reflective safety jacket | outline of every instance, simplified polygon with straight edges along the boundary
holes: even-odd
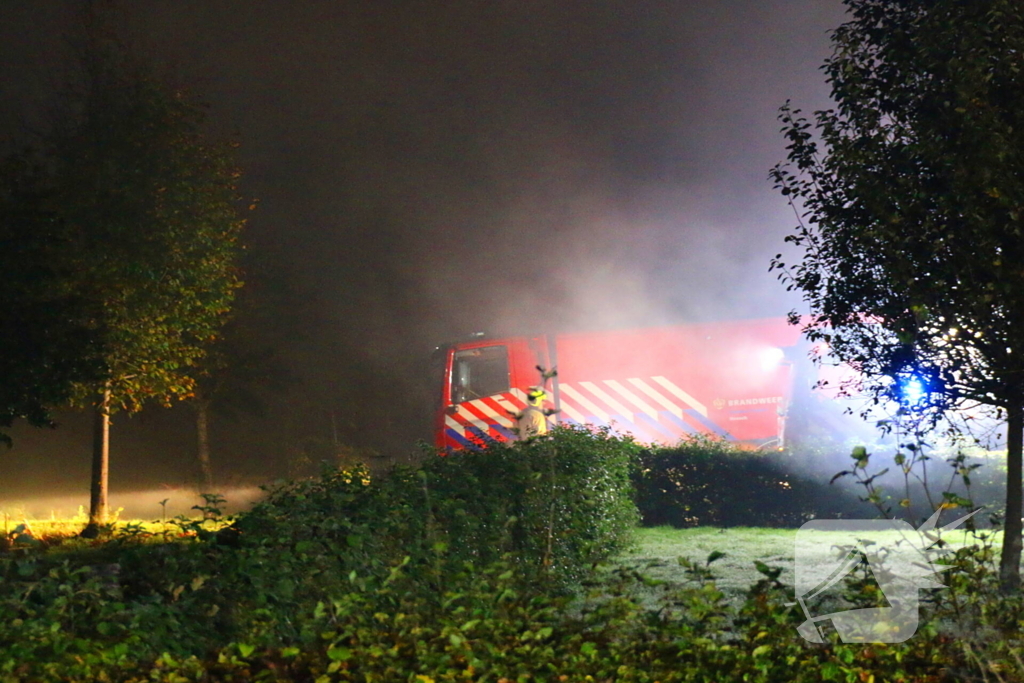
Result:
[[[544,435],[548,433],[548,426],[546,417],[542,408],[535,406],[527,406],[521,414],[517,422],[518,435],[520,439],[525,439],[535,436]]]

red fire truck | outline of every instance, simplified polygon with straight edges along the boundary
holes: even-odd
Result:
[[[523,410],[529,388],[541,383],[537,366],[557,369],[557,375],[549,386],[546,407],[556,410],[551,422],[609,427],[614,433],[631,434],[641,443],[672,444],[691,434],[712,434],[756,448],[782,446],[794,379],[793,350],[800,340],[800,331],[782,318],[761,319],[640,329],[502,338],[477,338],[445,346],[438,351],[443,380],[440,405],[435,418],[435,436],[438,447],[456,449],[472,447],[490,439],[503,440],[514,438],[515,415]]]

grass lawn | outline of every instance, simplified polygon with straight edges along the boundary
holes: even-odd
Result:
[[[677,558],[685,557],[693,561],[704,562],[713,551],[725,552],[725,556],[713,563],[712,568],[718,586],[728,595],[737,595],[761,578],[754,565],[755,560],[783,570],[779,580],[788,585],[793,585],[797,533],[796,529],[781,529],[736,527],[725,529],[703,527],[688,529],[677,529],[669,527],[641,528],[637,533],[637,548],[619,559],[625,566],[635,569],[650,578],[666,582],[669,586],[683,584],[691,580]],[[953,547],[977,542],[964,532],[950,532],[942,536]],[[850,541],[851,536],[840,534],[830,535],[822,540],[822,546],[826,552],[834,545]],[[899,539],[895,531],[875,538],[890,545]]]
[[[796,529],[735,528],[723,529],[705,527],[688,529],[677,529],[669,527],[640,528],[637,533],[637,548],[620,559],[624,564],[653,579],[664,581],[670,585],[687,583],[690,579],[677,558],[684,557],[693,561],[704,562],[713,551],[725,552],[725,556],[712,564],[717,585],[727,593],[742,592],[760,577],[753,563],[757,559],[771,566],[785,567],[781,580],[792,585]]]

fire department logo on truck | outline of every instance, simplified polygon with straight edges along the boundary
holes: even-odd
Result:
[[[728,399],[718,398],[714,399],[713,403],[714,409],[721,410],[727,407],[747,407],[765,405],[772,405],[782,403],[785,398],[781,396],[774,396],[770,397],[763,397],[736,399]]]
[[[766,405],[771,405],[780,403],[784,400],[782,396],[775,396],[771,397],[765,397],[741,399],[731,399],[726,402],[727,407],[740,407]]]

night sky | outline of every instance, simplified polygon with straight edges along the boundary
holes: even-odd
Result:
[[[280,473],[296,442],[325,436],[333,409],[343,442],[391,453],[410,450],[430,414],[426,358],[434,345],[469,332],[512,334],[533,330],[575,330],[785,314],[795,304],[766,268],[795,219],[765,177],[785,153],[775,113],[788,97],[807,111],[828,105],[820,64],[828,54],[827,31],[843,21],[840,0],[594,0],[433,0],[135,0],[119,20],[122,34],[138,53],[173,73],[209,101],[211,128],[239,140],[244,195],[260,199],[246,238],[255,267],[248,281],[278,307],[262,330],[300,381],[281,395],[270,416],[220,422],[215,455],[239,480]],[[0,142],[23,140],[63,77],[62,34],[73,30],[73,2],[0,0]],[[122,489],[188,480],[194,461],[188,411],[153,409],[114,424],[111,486]],[[68,412],[56,432],[16,429],[16,447],[4,455],[0,492],[43,488],[87,491],[89,440],[85,416]]]

